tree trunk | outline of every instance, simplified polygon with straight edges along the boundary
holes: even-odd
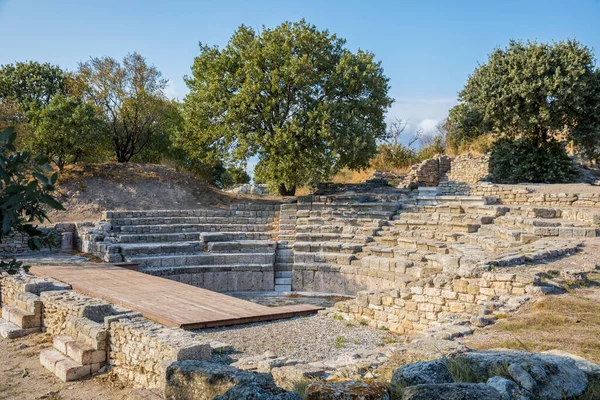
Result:
[[[282,196],[295,196],[296,186],[294,185],[288,189],[284,183],[280,183],[278,189],[279,195]]]

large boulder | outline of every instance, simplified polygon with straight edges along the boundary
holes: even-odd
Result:
[[[424,384],[437,384],[452,383],[453,380],[446,365],[446,359],[439,359],[431,361],[414,363],[405,365],[395,370],[392,377],[391,383],[394,385],[410,386]]]
[[[317,381],[309,384],[307,390],[307,396],[306,400],[389,400],[390,396],[386,385],[379,382],[374,382],[343,380],[337,381]]]
[[[273,378],[268,374],[247,372],[224,364],[190,360],[189,361],[175,362],[168,367],[166,373],[165,396],[166,400],[185,400],[189,399],[200,400],[211,400],[220,395],[227,395],[221,399],[246,398],[234,396],[240,393],[256,393],[267,392],[280,397],[268,397],[275,399],[294,399],[294,397],[286,397],[286,392],[276,386]],[[253,400],[253,397],[246,397]],[[255,397],[260,399],[264,397]]]
[[[240,399],[249,400],[303,400],[300,396],[295,393],[286,391],[280,388],[274,387],[265,388],[256,382],[239,385],[233,387],[223,394],[216,396],[213,400],[242,400]]]
[[[548,354],[539,354],[520,351],[484,351],[469,353],[463,356],[473,363],[488,376],[496,375],[494,372],[504,368],[510,377],[514,381],[522,388],[533,394],[537,398],[552,400],[560,400],[581,395],[587,389],[588,381],[585,373],[572,358]]]
[[[519,385],[513,381],[499,376],[494,376],[496,377],[488,378],[487,385],[492,387],[498,391],[506,400],[533,400],[533,395],[529,392],[519,387]]]
[[[433,399],[447,400],[505,400],[496,389],[485,384],[456,383],[452,384],[430,384],[418,385],[409,387],[404,390],[402,400],[435,400]]]

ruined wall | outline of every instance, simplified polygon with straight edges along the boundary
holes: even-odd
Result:
[[[0,243],[0,254],[17,254],[31,251],[28,246],[28,236],[24,234],[19,233],[3,239]],[[55,244],[52,249],[48,248],[42,251],[51,251],[49,250],[57,251],[61,249],[63,233],[69,233],[73,236],[76,228],[74,223],[59,223],[52,226],[43,226],[38,228],[45,233],[51,233],[55,238]],[[72,246],[71,248],[62,250],[72,250]]]
[[[17,306],[23,309],[31,309],[30,305],[39,311],[43,330],[53,336],[63,338],[67,336],[97,351],[95,355],[103,354],[119,378],[136,386],[159,388],[164,386],[166,369],[173,362],[187,360],[210,360],[212,353],[211,344],[199,335],[182,329],[165,327],[128,310],[111,304],[100,299],[93,298],[71,290],[65,290],[65,285],[50,279],[36,277],[32,275],[4,276],[0,281],[0,285],[3,310],[11,306]],[[61,343],[63,339],[54,342]]]
[[[580,207],[600,207],[600,193],[542,193],[522,187],[517,187],[510,185],[505,185],[486,183],[479,183],[472,186],[470,194],[476,196],[496,196],[501,204],[511,205],[515,204],[522,205],[533,205],[563,207],[571,206]]]
[[[125,316],[112,319],[107,319],[106,324],[109,331],[110,349],[109,357],[113,372],[126,381],[132,384],[148,388],[162,388],[165,383],[166,368],[175,361],[194,360],[209,360],[212,355],[212,350],[208,342],[196,334],[176,328],[167,328],[138,315],[139,316]]]
[[[456,157],[452,159],[450,169],[446,175],[440,181],[440,192],[445,195],[467,195],[471,194],[471,190],[472,184],[489,178],[489,168],[490,154],[479,155],[475,155],[468,153]]]
[[[455,278],[445,275],[440,275],[417,282],[406,288],[380,292],[358,292],[356,299],[336,304],[336,312],[350,320],[365,321],[374,327],[383,328],[402,334],[418,335],[428,328],[437,326],[452,317],[461,316],[466,317],[472,323],[482,325],[488,323],[487,319],[493,318],[493,312],[505,306],[511,307],[511,299],[521,296],[542,294],[551,291],[552,287],[544,286],[538,277],[525,274],[488,272],[483,274],[481,278]]]
[[[447,172],[451,167],[451,158],[443,155],[439,155],[412,166],[410,171],[401,183],[399,187],[407,187],[414,183],[420,186],[434,187],[439,185],[440,180]]]

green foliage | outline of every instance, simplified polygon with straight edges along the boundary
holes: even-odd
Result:
[[[400,138],[406,127],[407,123],[398,119],[389,124],[388,133],[388,140],[378,146],[377,153],[375,157],[371,160],[371,166],[380,171],[390,171],[408,168],[416,162],[417,156],[416,152],[413,147],[414,142],[418,139],[415,135],[406,146],[400,142]]]
[[[531,138],[520,138],[514,141],[508,138],[500,138],[492,147],[490,163],[490,172],[495,182],[512,184],[525,182],[556,183],[573,181],[578,175],[578,169],[561,144],[555,141],[551,141],[539,143]]]
[[[6,128],[0,135],[0,181],[1,185],[0,196],[0,240],[15,234],[24,234],[28,236],[28,247],[33,250],[38,250],[53,243],[53,238],[36,228],[35,223],[42,223],[48,220],[46,213],[47,208],[64,209],[51,194],[59,174],[54,172],[48,164],[48,159],[43,156],[33,157],[30,152],[18,152],[15,147],[16,134],[12,128]],[[9,262],[0,261],[0,269],[10,273],[15,273],[24,266],[14,259]]]
[[[446,145],[445,138],[441,135],[437,135],[433,136],[430,136],[422,142],[422,147],[417,151],[416,158],[417,162],[421,162],[437,155],[443,155],[446,150]]]
[[[97,152],[106,145],[105,140],[108,127],[96,114],[95,109],[91,106],[74,97],[66,97],[62,95],[57,95],[50,102],[35,118],[37,127],[35,133],[36,143],[46,155],[50,157],[61,170],[65,164],[71,164],[82,160]]]
[[[171,107],[171,103],[166,100],[163,91],[167,84],[167,80],[163,79],[161,74],[154,66],[148,65],[143,57],[135,52],[125,56],[122,63],[110,57],[98,58],[93,58],[85,63],[80,64],[74,90],[86,100],[94,103],[110,128],[110,133],[116,156],[118,162],[128,162],[148,146],[154,136],[164,130],[164,124],[171,122],[167,108]]]
[[[233,167],[228,169],[228,172],[230,175],[234,185],[237,184],[246,184],[250,183],[251,179],[251,178],[244,168],[240,167]]]
[[[489,123],[483,119],[483,114],[465,103],[462,103],[455,106],[450,110],[449,115],[444,123],[443,127],[447,134],[446,138],[447,146],[451,152],[455,154],[466,145],[491,131],[491,127]]]
[[[550,141],[554,138],[563,138],[572,143],[589,158],[597,157],[600,145],[600,74],[595,65],[592,51],[575,40],[547,43],[511,41],[506,49],[496,49],[489,57],[488,62],[476,68],[458,97],[464,103],[454,109],[449,119],[456,128],[457,142],[488,129],[500,135],[513,139],[524,136],[537,143]]]
[[[12,103],[23,112],[36,111],[48,105],[54,96],[61,94],[65,94],[67,90],[67,74],[58,67],[48,63],[30,62],[21,62],[0,66],[0,102]]]
[[[369,159],[376,153],[376,141],[385,137],[384,113],[392,101],[388,96],[388,79],[384,76],[380,63],[374,61],[374,54],[359,50],[354,54],[344,47],[345,41],[302,20],[296,23],[285,23],[273,29],[263,29],[260,33],[241,25],[223,49],[202,45],[192,67],[192,76],[185,80],[191,92],[186,96],[184,105],[187,125],[185,147],[192,154],[196,151],[223,154],[229,161],[242,162],[255,155],[260,159],[254,174],[271,185],[280,187],[281,191],[293,194],[296,186],[315,183],[326,179],[345,166],[354,169],[367,167]]]

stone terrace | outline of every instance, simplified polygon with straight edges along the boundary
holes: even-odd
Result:
[[[373,194],[353,194],[314,195],[297,198],[297,202],[274,205],[247,204],[227,210],[139,211],[106,211],[104,221],[80,231],[82,251],[96,254],[106,261],[138,263],[140,271],[220,292],[265,291],[285,291],[333,293],[357,296],[357,300],[341,304],[337,311],[349,319],[362,319],[375,326],[413,334],[441,325],[452,315],[474,317],[491,314],[517,298],[550,292],[550,288],[533,275],[526,277],[486,275],[497,269],[532,263],[567,255],[578,250],[585,240],[598,234],[600,211],[592,207],[570,207],[506,204],[494,195],[479,196],[439,195],[437,188],[422,188],[417,191],[395,190]]]

